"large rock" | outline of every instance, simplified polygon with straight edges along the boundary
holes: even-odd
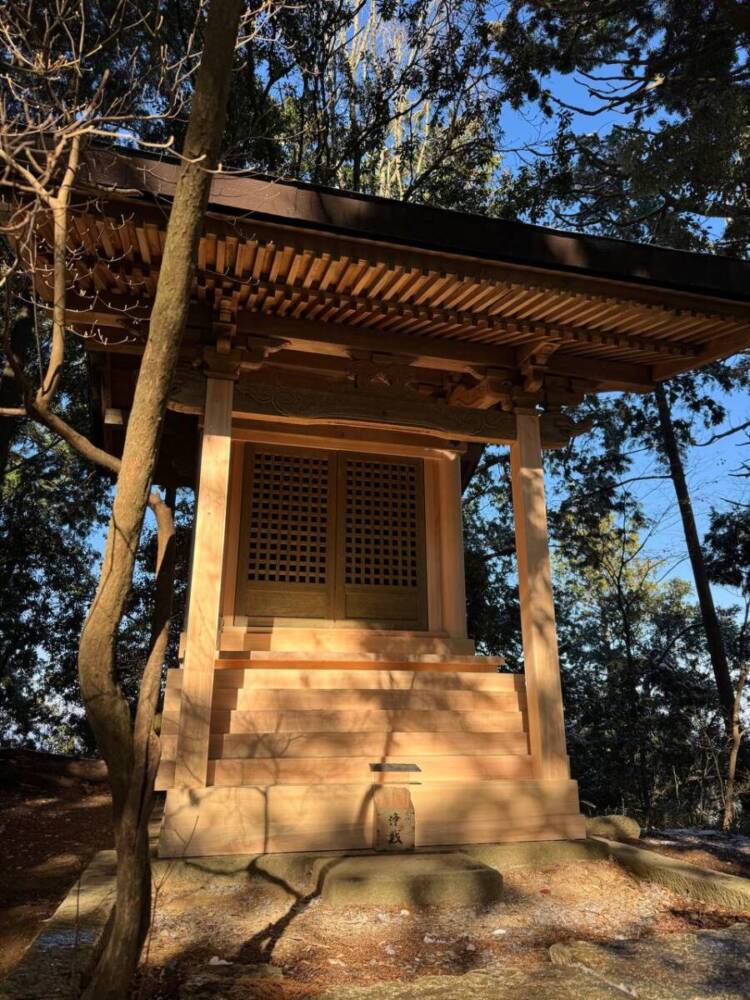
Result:
[[[317,996],[315,1000],[623,1000],[622,992],[592,981],[584,973],[552,966],[520,971],[497,963],[484,969],[456,976],[427,976],[408,981],[381,982],[370,986],[340,986],[334,987]]]
[[[627,844],[602,839],[598,842],[607,847],[610,857],[640,879],[655,882],[702,902],[721,906],[739,913],[750,913],[750,879],[700,867],[674,858]]]
[[[283,982],[283,974],[281,969],[266,963],[259,964],[232,964],[212,967],[186,976],[180,984],[178,992],[179,1000],[247,1000],[251,997],[276,997],[282,995],[279,991]]]
[[[345,858],[337,863],[329,864],[322,885],[323,903],[336,906],[381,905],[406,906],[413,908],[425,906],[482,907],[499,901],[502,895],[502,876],[493,868],[458,853],[427,853],[423,854],[386,854]]]
[[[615,814],[604,816],[588,818],[586,822],[586,832],[588,837],[601,837],[617,841],[637,840],[640,836],[641,828],[635,819],[624,815]]]
[[[750,995],[750,926],[738,924],[726,929],[640,939],[604,945],[578,941],[554,944],[549,950],[553,964],[587,974],[593,982],[617,987],[621,995],[636,997],[643,1000],[746,1000]]]

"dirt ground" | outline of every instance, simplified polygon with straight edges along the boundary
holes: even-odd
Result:
[[[0,757],[0,842],[2,846],[3,876],[0,880],[0,979],[15,965],[40,928],[42,921],[51,915],[95,853],[112,846],[109,798],[100,781],[92,782],[61,774],[58,758],[40,754],[15,753]]]
[[[427,975],[455,975],[500,962],[506,967],[529,970],[549,964],[548,947],[555,942],[574,940],[608,942],[708,928],[720,928],[750,917],[710,908],[695,908],[662,887],[637,882],[611,861],[585,861],[540,868],[516,868],[504,872],[504,901],[485,912],[432,910],[419,912],[387,907],[331,909],[313,892],[296,895],[276,879],[263,878],[259,873],[212,874],[178,864],[162,873],[152,936],[144,959],[136,995],[144,1000],[201,1000],[216,988],[216,972],[239,977],[265,963],[264,972],[278,973],[278,978],[261,978],[243,997],[267,1000],[303,1000],[338,984],[368,984]]]

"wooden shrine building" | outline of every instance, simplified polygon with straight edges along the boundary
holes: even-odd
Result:
[[[563,412],[587,393],[650,389],[657,382],[750,345],[750,266],[741,262],[595,238],[270,179],[217,175],[206,216],[181,363],[170,402],[157,475],[162,485],[196,485],[197,505],[182,665],[168,675],[158,787],[168,791],[159,849],[164,856],[365,848],[372,846],[375,803],[385,783],[407,789],[415,811],[417,845],[583,837],[584,827],[567,757],[548,549],[542,449],[564,446],[579,429]],[[67,321],[86,336],[101,433],[108,448],[120,448],[158,278],[176,166],[138,155],[89,154],[78,191],[70,244],[76,265]],[[510,445],[525,672],[502,672],[500,658],[477,655],[466,625],[461,510],[462,486],[485,443]],[[51,266],[40,246],[36,288],[50,298]]]

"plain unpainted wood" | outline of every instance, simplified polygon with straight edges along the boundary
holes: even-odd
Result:
[[[522,701],[515,691],[469,691],[445,689],[430,690],[339,688],[296,690],[290,689],[260,690],[256,688],[233,689],[215,686],[213,700],[214,708],[267,711],[294,710],[298,711],[367,709],[390,710],[411,708],[422,711],[490,711],[503,712],[519,710]],[[179,698],[175,699],[175,706],[179,707]]]
[[[217,651],[229,482],[233,385],[231,380],[208,377],[206,381],[206,415],[201,447],[201,461],[195,529],[194,547],[182,685],[182,694],[175,783],[188,788],[202,787],[206,783],[214,667]]]
[[[538,415],[518,413],[518,439],[511,449],[511,474],[515,524],[519,590],[530,741],[537,776],[541,778],[565,778],[570,774],[566,747],[554,604],[552,592],[544,482]]]
[[[244,614],[251,623],[261,618],[307,617],[314,619],[332,619],[335,588],[334,566],[336,555],[336,515],[334,503],[336,474],[331,451],[247,444],[244,448],[244,468],[241,501],[242,510],[238,549],[235,616]]]
[[[352,669],[349,663],[331,660],[314,663],[297,660],[287,663],[275,661],[260,661],[254,666],[249,666],[246,660],[240,659],[233,666],[231,661],[223,661],[223,669],[217,669],[214,678],[214,690],[233,689],[309,691],[331,689],[414,690],[513,692],[520,700],[526,696],[523,674],[499,673],[494,666],[477,670],[469,663],[454,661],[429,665],[432,669],[416,669],[420,664],[382,661],[367,661],[359,664],[359,669]],[[179,690],[181,686],[182,670],[176,669],[168,671],[167,687]]]
[[[527,755],[477,755],[470,756],[450,755],[422,756],[418,762],[419,772],[372,772],[370,765],[374,762],[367,757],[291,758],[222,758],[209,760],[208,784],[230,786],[280,784],[325,784],[362,781],[385,784],[402,783],[406,779],[419,782],[481,780],[502,780],[532,777],[531,758]],[[400,766],[415,763],[410,756],[392,755],[377,763]]]
[[[523,731],[500,733],[481,733],[453,731],[441,733],[429,732],[397,733],[340,733],[262,734],[254,733],[213,735],[210,741],[210,758],[280,758],[350,757],[367,756],[374,762],[391,756],[476,755],[527,755],[529,751],[527,734]],[[162,739],[162,752],[165,760],[174,759],[176,737],[164,735]]]
[[[422,459],[364,453],[249,443],[245,445],[245,467],[241,501],[243,509],[235,565],[237,601],[233,621],[244,615],[249,623],[318,618],[335,627],[351,627],[355,622],[421,630],[427,626],[427,610]]]
[[[460,462],[457,458],[447,457],[438,462],[440,521],[440,549],[442,588],[442,610],[443,628],[451,638],[460,639],[466,638],[466,608],[464,554],[461,502],[461,479]]]
[[[441,689],[428,690],[348,688],[297,689],[284,687],[278,689],[240,688],[215,686],[212,699],[213,710],[293,711],[375,709],[384,711],[409,708],[424,711],[516,711],[526,702],[513,691],[481,691]],[[164,715],[179,713],[181,690],[172,688],[165,692]]]
[[[408,785],[380,785],[373,793],[374,827],[374,839],[373,846],[376,851],[396,852],[413,850],[416,842],[416,831],[415,812]]]
[[[213,787],[194,790],[168,790],[159,848],[161,857],[261,853],[368,848],[372,844],[374,783]],[[448,782],[409,786],[417,817],[417,846],[541,839],[565,839],[585,836],[584,822],[578,813],[576,782],[519,780]]]
[[[376,668],[393,671],[412,671],[422,673],[461,672],[472,673],[496,673],[503,660],[490,657],[472,657],[457,655],[426,654],[422,657],[401,653],[397,656],[366,652],[352,653],[332,652],[312,657],[292,652],[268,651],[251,651],[248,656],[240,654],[230,659],[225,656],[216,662],[217,670],[233,669],[240,664],[251,670],[263,669],[264,667],[293,669],[303,665],[310,670],[327,670],[331,668],[362,671]]]
[[[345,627],[358,621],[399,626],[403,629],[420,630],[427,628],[427,591],[424,510],[424,463],[421,459],[343,452],[336,455],[336,496],[335,618]]]
[[[441,517],[439,467],[438,462],[425,462],[424,473],[425,525],[427,612],[428,629],[433,632],[443,629],[443,598],[441,540]]]
[[[395,430],[390,432],[363,428],[302,426],[292,429],[287,425],[258,421],[237,421],[233,429],[233,436],[236,440],[258,444],[316,448],[430,459],[439,457],[446,453],[463,454],[466,450],[465,444],[447,439],[440,440],[433,437]]]
[[[395,630],[315,627],[311,625],[299,626],[279,622],[266,628],[226,627],[221,632],[221,653],[261,651],[303,653],[313,659],[331,653],[348,652],[356,655],[370,653],[377,654],[384,659],[419,658],[425,654],[443,656],[470,656],[474,654],[474,642],[464,637],[433,636],[428,633],[412,633]]]
[[[235,614],[237,603],[237,583],[240,543],[244,457],[244,446],[242,442],[233,440],[231,446],[229,500],[229,507],[227,513],[222,595],[222,620],[231,622]]]
[[[211,729],[213,733],[275,733],[332,732],[354,733],[369,732],[481,732],[488,733],[525,731],[524,718],[520,711],[430,711],[406,709],[372,710],[326,710],[280,711],[214,710],[211,717]],[[165,715],[163,731],[168,735],[174,723]]]

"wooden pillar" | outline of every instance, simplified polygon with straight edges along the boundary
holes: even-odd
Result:
[[[217,653],[231,447],[231,429],[234,382],[232,378],[209,376],[206,382],[205,412],[194,535],[194,544],[183,671],[181,704],[176,759],[175,786],[191,788],[206,786],[207,776],[214,667]]]
[[[460,457],[456,454],[438,460],[438,483],[439,491],[442,598],[443,629],[453,638],[466,638],[466,603],[463,534],[462,526]]]
[[[555,616],[552,591],[539,419],[538,413],[520,412],[517,416],[517,440],[511,447],[511,468],[522,631],[530,745],[535,776],[541,778],[569,778],[569,765],[566,750]]]
[[[443,627],[443,593],[440,490],[439,485],[439,462],[434,460],[425,460],[424,465],[424,496],[428,621],[428,629],[432,632],[440,632]]]

